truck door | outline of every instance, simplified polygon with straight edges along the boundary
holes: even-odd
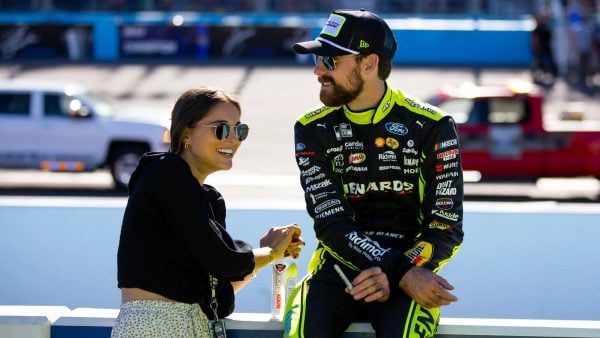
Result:
[[[514,97],[492,97],[460,98],[451,99],[441,104],[440,108],[453,115],[458,125],[458,129],[461,145],[461,156],[464,169],[479,171],[484,178],[531,177],[537,177],[541,171],[543,162],[543,137],[539,132],[527,127],[527,122],[530,117],[529,105],[525,97],[516,96]]]
[[[66,171],[79,171],[95,169],[104,154],[106,143],[102,124],[80,100],[75,97],[59,93],[45,93],[43,103],[43,129],[39,134],[39,145],[44,158],[40,164],[43,169]]]
[[[533,178],[537,177],[543,172],[544,142],[542,131],[537,129],[528,127],[531,116],[530,108],[526,96],[517,96],[513,97],[507,97],[491,98],[487,100],[489,106],[487,138],[489,157],[489,163],[493,165],[493,169],[489,168],[490,174],[497,177],[510,177]]]
[[[38,153],[37,143],[35,137],[37,131],[36,126],[36,118],[32,115],[33,95],[28,91],[7,91],[0,93],[0,167],[7,168],[37,168],[38,161],[37,157]]]

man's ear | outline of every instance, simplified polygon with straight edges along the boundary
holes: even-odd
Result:
[[[379,56],[376,54],[370,54],[363,58],[363,66],[366,72],[367,71],[371,71],[377,67],[379,60]]]

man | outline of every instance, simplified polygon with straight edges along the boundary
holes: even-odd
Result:
[[[558,69],[554,59],[552,43],[552,30],[548,23],[549,16],[543,13],[536,16],[536,26],[533,31],[532,30],[530,40],[533,54],[532,73],[534,82],[541,85],[552,85],[558,74]]]
[[[439,318],[439,308],[458,299],[448,291],[454,288],[436,272],[453,257],[462,242],[462,213],[463,183],[457,135],[453,120],[440,110],[390,87],[386,81],[397,45],[390,28],[379,16],[364,10],[340,10],[332,12],[317,40],[293,44],[293,50],[299,54],[314,54],[316,63],[314,71],[321,86],[320,98],[324,105],[301,116],[295,125],[296,157],[308,212],[313,219],[318,245],[309,265],[309,272],[297,287],[288,303],[284,324],[286,337],[339,337],[354,320],[369,320],[377,333],[377,337],[433,337]],[[347,288],[334,268],[337,263],[352,282],[352,288]]]

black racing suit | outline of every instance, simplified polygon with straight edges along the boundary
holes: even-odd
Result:
[[[348,324],[366,314],[378,333],[378,337],[433,336],[439,317],[439,309],[426,309],[419,306],[401,291],[398,284],[405,272],[415,265],[434,271],[438,270],[453,257],[462,242],[463,182],[457,133],[452,118],[437,108],[420,101],[388,86],[377,108],[368,111],[352,112],[346,107],[320,107],[301,116],[295,124],[296,157],[308,212],[313,219],[318,246],[309,265],[309,273],[297,287],[293,299],[289,302],[285,320],[286,337],[334,337],[340,335]],[[338,262],[351,280],[361,271],[377,265],[387,274],[392,292],[390,300],[362,305],[345,295],[343,283],[331,266]]]

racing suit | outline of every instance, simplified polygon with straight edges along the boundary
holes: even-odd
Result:
[[[286,337],[339,337],[351,322],[367,318],[381,337],[428,337],[434,335],[439,319],[439,309],[427,309],[420,306],[406,295],[398,286],[400,279],[412,266],[420,266],[436,272],[454,256],[463,240],[462,221],[463,182],[457,133],[452,118],[442,111],[392,88],[386,82],[386,91],[376,108],[356,113],[345,106],[335,107],[321,106],[302,115],[295,124],[295,152],[308,212],[313,219],[318,245],[308,267],[308,273],[298,285],[287,305],[284,326]],[[358,303],[344,292],[344,285],[332,266],[336,263],[341,266],[351,281],[360,271],[377,265],[387,274],[392,292],[387,302]]]

